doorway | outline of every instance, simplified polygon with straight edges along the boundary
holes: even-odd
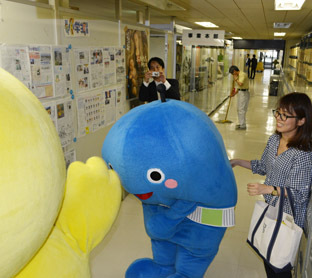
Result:
[[[281,65],[282,61],[283,51],[281,50],[260,50],[260,55],[259,59],[261,60],[262,58],[264,69],[275,69],[277,65]]]

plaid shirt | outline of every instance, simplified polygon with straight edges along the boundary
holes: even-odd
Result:
[[[280,135],[274,134],[269,139],[266,147],[260,160],[252,160],[251,162],[252,172],[261,175],[267,175],[264,184],[279,187],[286,187],[290,189],[294,204],[295,215],[294,219],[296,224],[302,228],[304,225],[310,194],[312,179],[312,152],[307,152],[293,148],[289,148],[281,154],[277,156],[278,146],[279,148]],[[268,194],[264,194],[265,201],[275,207],[278,197]],[[285,212],[292,215],[290,204],[288,198],[285,198],[284,211]]]

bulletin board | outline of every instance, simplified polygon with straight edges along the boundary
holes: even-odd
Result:
[[[113,123],[124,114],[126,97],[124,82],[125,78],[125,52],[123,47],[104,47],[74,48],[63,46],[39,45],[11,45],[1,44],[0,49],[0,65],[25,84],[42,103],[56,128],[63,148],[69,146],[79,138],[95,132]]]

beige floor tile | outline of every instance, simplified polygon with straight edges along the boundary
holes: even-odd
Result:
[[[242,247],[239,259],[239,266],[246,267],[250,267],[252,266],[254,268],[264,268],[262,259],[258,256],[256,252],[246,243]]]
[[[250,267],[239,266],[238,269],[236,277],[239,278],[265,278],[266,276],[266,274],[263,266],[259,268],[260,267],[255,267],[255,268],[248,266]]]
[[[233,265],[231,262],[227,262],[225,266],[225,263],[223,262],[219,262],[213,261],[212,263],[206,272],[204,276],[204,278],[238,278],[237,274],[238,270],[238,265],[234,263]]]

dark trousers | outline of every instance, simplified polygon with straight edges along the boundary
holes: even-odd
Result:
[[[283,272],[279,273],[275,273],[273,269],[265,262],[264,261],[264,265],[267,276],[267,278],[292,278],[292,276],[291,271]]]
[[[250,78],[253,79],[255,78],[256,68],[251,68]]]

